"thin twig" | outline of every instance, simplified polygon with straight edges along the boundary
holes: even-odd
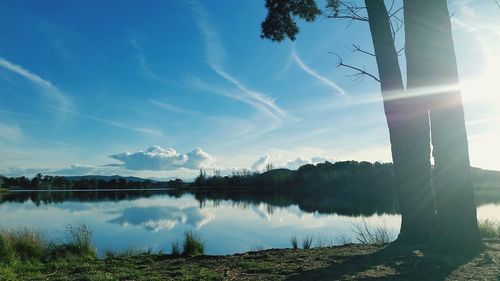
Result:
[[[364,69],[361,69],[357,67],[347,64],[344,63],[342,59],[338,54],[330,52],[330,54],[336,55],[339,61],[339,62],[337,65],[337,67],[343,67],[351,69],[356,71],[358,72],[352,75],[349,75],[349,77],[354,77],[355,80],[357,80],[361,79],[361,81],[364,76],[368,76],[370,77],[376,81],[380,83],[381,82],[379,78],[378,78],[374,75],[368,72]]]

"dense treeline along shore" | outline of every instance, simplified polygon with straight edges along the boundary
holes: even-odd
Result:
[[[298,205],[302,211],[347,215],[371,215],[377,213],[396,214],[398,210],[392,171],[392,164],[371,163],[367,162],[346,161],[333,163],[327,162],[315,165],[304,165],[297,170],[279,169],[270,169],[262,173],[253,173],[247,170],[235,171],[230,175],[222,176],[216,171],[210,176],[204,171],[190,184],[179,179],[162,182],[130,177],[128,178],[116,176],[90,176],[74,177],[46,176],[38,175],[31,179],[25,177],[9,178],[1,178],[3,189],[21,190],[25,192],[0,193],[0,200],[23,202],[29,199],[36,203],[43,202],[61,202],[67,200],[94,201],[118,200],[152,196],[160,192],[177,197],[187,193],[191,194],[203,205],[206,200],[218,201],[223,200],[231,200],[245,204],[264,202],[274,206]],[[472,172],[476,193],[476,205],[500,202],[500,172],[472,168]],[[67,192],[49,192],[63,189]],[[76,190],[86,190],[90,192],[73,192]],[[92,191],[99,188],[99,192]]]
[[[304,165],[297,170],[292,170],[280,168],[275,169],[271,166],[267,167],[265,173],[253,172],[246,169],[234,170],[228,175],[222,176],[219,170],[212,171],[212,175],[208,175],[207,171],[202,170],[193,182],[185,182],[180,179],[165,181],[159,181],[135,177],[109,176],[57,176],[37,174],[31,179],[24,176],[20,177],[5,177],[0,175],[0,189],[4,190],[87,190],[142,189],[189,188],[199,189],[206,188],[276,188],[280,187],[291,188],[312,187],[322,189],[335,188],[337,192],[365,192],[369,189],[378,191],[382,193],[390,192],[394,189],[393,168],[392,163],[345,161],[340,161],[335,163],[325,162],[314,165],[310,164]],[[495,188],[500,187],[500,172],[484,170],[477,168],[472,168],[472,177],[476,188]]]

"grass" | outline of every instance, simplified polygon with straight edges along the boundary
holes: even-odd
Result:
[[[149,248],[147,250],[136,248],[129,248],[127,249],[118,251],[114,251],[108,250],[104,251],[104,257],[105,255],[106,259],[121,258],[132,257],[142,255],[150,255],[152,254],[152,250],[153,249]]]
[[[192,256],[203,255],[204,253],[204,243],[197,234],[192,232],[193,231],[186,231],[185,234],[183,245],[183,253],[181,253],[185,256]]]
[[[178,241],[177,240],[173,242],[172,241],[171,248],[171,255],[174,256],[180,256],[181,254],[180,246]]]
[[[363,219],[361,223],[353,224],[353,231],[355,235],[355,239],[362,244],[366,244],[383,245],[389,243],[393,240],[393,234],[387,227],[383,226],[375,226],[370,224]]]
[[[302,248],[305,249],[310,249],[312,245],[313,241],[313,236],[309,236],[309,235],[304,238],[303,237],[302,244]]]
[[[34,263],[39,262],[43,262],[71,257],[75,258],[92,259],[97,258],[97,252],[91,241],[92,233],[86,225],[67,226],[68,242],[60,244],[47,241],[40,232],[28,228],[10,229],[0,230],[0,263],[4,265],[11,265],[17,262],[29,262]]]
[[[265,249],[265,248],[262,242],[258,242],[260,243],[256,244],[249,249],[252,251],[261,251]]]
[[[41,261],[46,255],[48,248],[48,244],[39,232],[28,228],[22,228],[15,230],[0,230],[0,262],[7,264],[11,264],[17,260],[30,261]]]
[[[284,280],[288,278],[292,280],[311,280],[321,276],[328,280],[349,280],[370,279],[399,280],[415,279],[424,280],[444,280],[448,275],[451,280],[498,280],[500,269],[497,262],[500,258],[500,239],[488,239],[484,241],[489,246],[472,260],[463,265],[463,261],[455,262],[448,257],[434,256],[428,248],[419,249],[402,247],[388,251],[383,246],[371,245],[350,245],[338,247],[326,247],[295,251],[287,249],[272,249],[241,254],[218,256],[204,256],[192,258],[188,255],[176,257],[132,249],[121,252],[110,252],[103,260],[84,255],[80,258],[71,257],[65,258],[35,260],[31,261],[19,259],[19,249],[30,249],[33,253],[33,247],[14,247],[14,242],[23,240],[26,245],[46,245],[46,253],[51,253],[50,244],[42,236],[33,230],[20,229],[16,231],[0,231],[0,256],[4,260],[15,259],[7,264],[0,260],[0,280],[165,280]],[[68,237],[63,245],[80,245],[74,248],[95,248],[90,244],[92,232],[87,227],[77,226],[68,228]],[[198,246],[204,244],[194,232],[186,232],[183,247],[188,244],[202,253]],[[325,245],[328,241],[318,236],[314,236],[315,243],[322,240]],[[367,228],[370,233],[376,233],[374,229],[362,224],[364,232]],[[181,250],[178,241],[174,243],[177,251]],[[312,236],[306,236],[307,240],[312,244]],[[85,253],[86,249],[79,252]]]
[[[88,226],[84,224],[80,224],[78,225],[67,225],[66,231],[67,233],[67,242],[62,244],[51,244],[49,252],[49,258],[54,259],[72,257],[95,259],[97,258],[97,251],[95,247],[92,243],[92,232]]]
[[[298,240],[296,235],[292,235],[290,238],[291,246],[292,244],[292,249],[298,249]]]
[[[482,238],[500,238],[500,223],[497,222],[493,220],[488,219],[484,220],[483,220],[478,223],[480,234]]]
[[[335,245],[333,239],[330,239],[325,236],[321,235],[317,235],[314,242],[314,247],[316,248],[331,247]]]

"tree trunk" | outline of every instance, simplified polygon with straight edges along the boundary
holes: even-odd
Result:
[[[428,112],[423,104],[421,98],[404,95],[404,87],[393,38],[390,27],[390,20],[383,0],[365,0],[377,63],[385,112],[389,130],[397,191],[402,220],[401,228],[398,241],[408,243],[428,243],[435,231],[435,206],[431,182],[430,145],[430,133]]]
[[[438,236],[437,245],[442,251],[458,253],[471,253],[478,249],[481,244],[477,223],[476,210],[470,175],[467,135],[465,125],[463,107],[458,82],[458,74],[451,29],[451,24],[446,0],[404,0],[408,86],[417,95],[424,96],[430,112],[433,152],[435,165],[433,179],[436,191]]]

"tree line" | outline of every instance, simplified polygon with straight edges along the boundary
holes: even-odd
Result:
[[[180,179],[171,180],[166,182],[153,181],[148,179],[130,181],[122,177],[108,179],[95,177],[85,177],[69,178],[62,176],[43,175],[39,173],[30,179],[24,176],[18,177],[3,177],[1,187],[9,189],[21,189],[44,190],[58,189],[71,190],[85,190],[100,189],[104,190],[127,189],[141,189],[164,188],[179,188],[187,185]]]

